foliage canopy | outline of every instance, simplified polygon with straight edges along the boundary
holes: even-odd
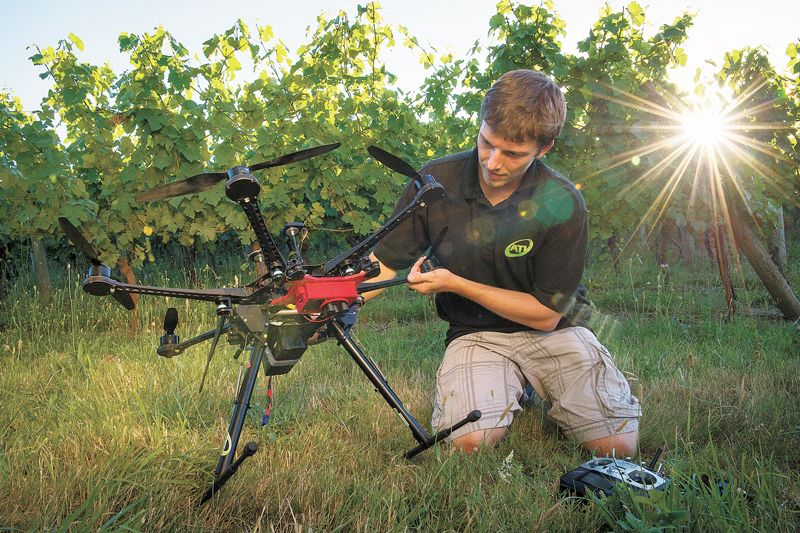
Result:
[[[389,215],[404,182],[367,158],[365,147],[374,143],[419,165],[431,158],[473,146],[482,94],[503,72],[520,67],[551,73],[568,94],[568,121],[547,162],[578,183],[591,209],[593,236],[605,239],[631,233],[638,225],[653,225],[659,215],[701,226],[708,222],[706,206],[714,195],[689,180],[656,179],[674,172],[691,175],[679,158],[664,154],[675,128],[675,112],[686,109],[685,96],[664,79],[668,70],[687,61],[683,45],[693,17],[684,13],[652,35],[645,35],[645,10],[634,1],[618,12],[606,7],[573,54],[563,52],[565,25],[549,2],[533,6],[502,0],[488,23],[488,40],[478,41],[466,57],[438,56],[404,28],[386,22],[376,2],[329,18],[320,15],[306,42],[293,55],[268,26],[250,27],[243,21],[203,42],[203,57],[195,57],[163,27],[141,35],[122,33],[118,45],[130,58],[130,69],[119,73],[80,60],[83,42],[72,32],[54,47],[38,47],[31,59],[53,85],[37,111],[27,113],[12,94],[0,93],[0,208],[4,213],[0,236],[7,240],[56,234],[58,215],[82,225],[110,262],[123,250],[137,263],[152,258],[151,238],[188,244],[236,238],[249,241],[245,217],[225,199],[223,188],[139,206],[133,198],[140,191],[205,170],[223,170],[237,164],[257,162],[319,144],[341,141],[344,147],[328,156],[261,174],[264,216],[273,231],[292,219],[345,236],[367,234]],[[746,123],[770,125],[748,131],[743,155],[724,173],[748,190],[756,209],[798,201],[797,125],[800,120],[800,41],[787,46],[788,71],[780,74],[758,48],[728,52],[712,87],[698,86],[703,94],[725,87],[737,98],[736,111]],[[429,73],[420,89],[407,94],[400,91],[383,55],[402,39],[404,46],[418,50]],[[669,185],[669,204],[658,205]],[[253,69],[247,81],[240,81],[242,71]]]

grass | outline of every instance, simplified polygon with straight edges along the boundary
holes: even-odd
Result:
[[[610,498],[586,504],[556,491],[559,476],[587,459],[580,447],[558,435],[540,408],[529,408],[516,419],[508,438],[497,447],[468,457],[437,447],[408,462],[401,457],[414,440],[345,353],[331,342],[310,348],[290,374],[276,378],[272,420],[262,428],[259,423],[266,379],[260,379],[241,443],[255,439],[260,447],[213,501],[199,509],[195,502],[211,481],[229,416],[240,362],[231,359],[232,347],[218,349],[203,394],[197,391],[206,356],[205,344],[173,359],[158,358],[154,351],[165,307],[176,305],[182,317],[178,332],[183,339],[212,327],[214,318],[210,305],[141,298],[138,335],[128,333],[128,315],[109,298],[95,299],[80,291],[78,273],[65,272],[50,305],[43,308],[28,279],[20,279],[5,299],[0,329],[0,530],[118,530],[531,531],[686,529],[704,531],[795,531],[800,520],[800,399],[800,333],[784,322],[738,317],[724,322],[722,287],[707,265],[667,272],[633,255],[617,273],[595,264],[586,275],[596,307],[594,326],[643,401],[641,455],[646,461],[659,446],[674,485],[663,493],[648,497],[622,492]],[[429,301],[398,287],[363,310],[356,333],[411,412],[428,427],[434,376],[440,359],[445,329]],[[740,305],[766,307],[769,298],[745,267],[736,277]],[[180,272],[165,277],[145,270],[142,282],[181,284]],[[206,285],[230,284],[232,276],[201,270]],[[727,481],[726,491],[708,490],[700,476]],[[797,289],[800,276],[796,266],[789,278]]]

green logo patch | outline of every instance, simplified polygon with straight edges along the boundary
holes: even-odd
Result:
[[[519,257],[523,256],[527,254],[532,250],[533,246],[533,241],[530,239],[521,239],[516,241],[509,244],[505,249],[505,256],[510,258]]]

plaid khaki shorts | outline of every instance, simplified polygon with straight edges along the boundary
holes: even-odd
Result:
[[[551,332],[526,331],[513,333],[479,332],[457,338],[449,344],[437,374],[436,395],[432,419],[432,426],[440,430],[461,420],[474,408],[482,411],[481,419],[454,432],[452,438],[474,431],[509,426],[515,413],[522,409],[520,402],[526,385],[530,383],[541,398],[550,405],[548,415],[568,437],[583,442],[637,430],[641,410],[637,398],[632,395],[626,379],[614,364],[610,354],[590,330],[582,327],[571,327]]]

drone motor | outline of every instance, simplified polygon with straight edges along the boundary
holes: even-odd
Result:
[[[158,355],[165,357],[173,357],[180,354],[183,350],[179,348],[180,339],[178,335],[174,335],[178,322],[177,308],[171,307],[166,310],[163,326],[166,333],[159,338],[159,345],[157,349]]]
[[[251,172],[250,168],[246,166],[235,166],[228,171],[228,181],[225,188],[226,194],[230,199],[236,202],[242,201],[246,199],[257,197],[260,191],[260,185]]]

